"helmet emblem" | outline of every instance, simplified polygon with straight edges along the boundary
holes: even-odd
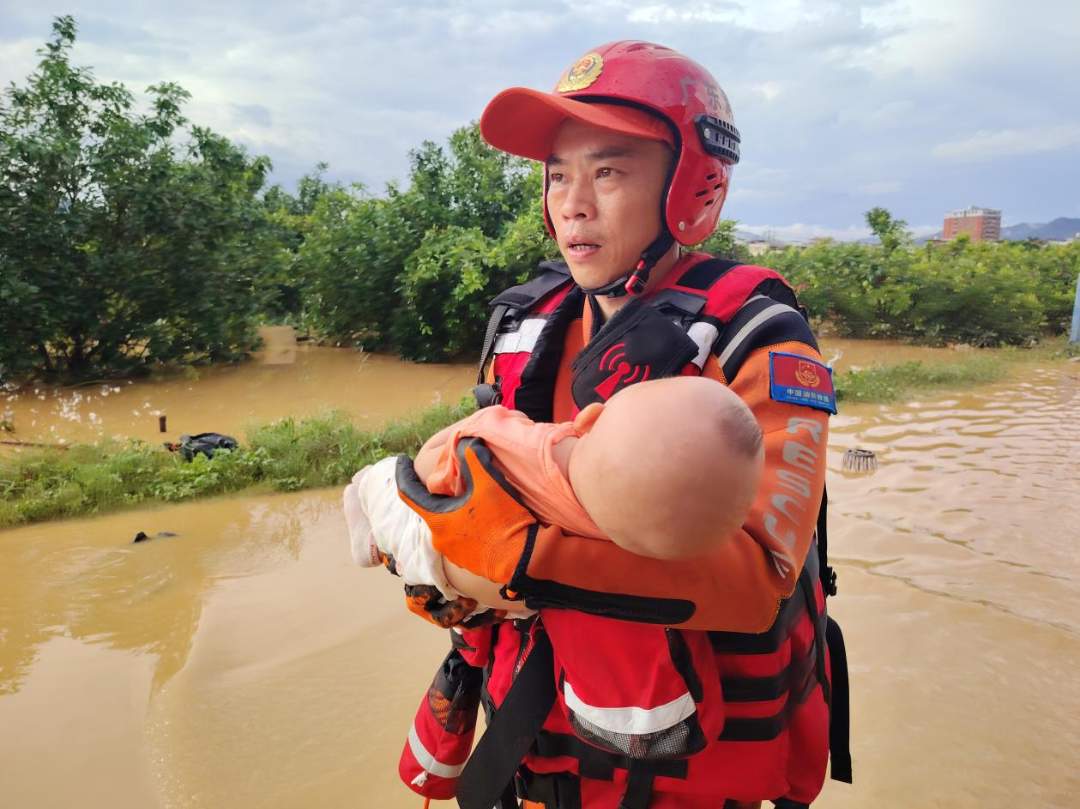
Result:
[[[798,382],[808,388],[815,388],[819,386],[820,380],[816,367],[811,363],[800,361],[797,366],[795,375]]]
[[[556,88],[556,92],[565,93],[585,89],[594,83],[601,74],[603,67],[603,59],[599,53],[591,52],[582,57],[569,68],[560,80]]]

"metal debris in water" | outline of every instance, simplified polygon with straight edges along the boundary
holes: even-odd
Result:
[[[845,450],[842,465],[845,471],[860,473],[870,473],[876,471],[878,466],[876,454],[873,451],[859,448]]]

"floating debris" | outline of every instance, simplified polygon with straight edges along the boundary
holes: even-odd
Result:
[[[209,432],[193,435],[181,434],[179,443],[171,442],[164,442],[164,447],[171,452],[179,452],[185,461],[192,461],[197,454],[202,454],[208,459],[212,458],[216,450],[236,450],[239,445],[235,438],[217,433]]]
[[[167,538],[179,536],[177,533],[169,531],[160,531],[152,535],[148,535],[145,531],[138,531],[131,543],[138,543],[150,540],[156,538]]]
[[[870,473],[877,470],[878,464],[876,455],[873,451],[859,448],[845,450],[842,465],[845,471],[860,473]]]

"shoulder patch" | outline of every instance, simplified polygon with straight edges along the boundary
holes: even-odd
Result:
[[[770,397],[775,401],[807,406],[827,411],[832,414],[837,413],[836,398],[831,369],[825,364],[813,359],[795,354],[770,351],[769,355]]]

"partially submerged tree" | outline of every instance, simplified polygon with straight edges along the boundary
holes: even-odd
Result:
[[[98,83],[89,69],[72,65],[69,57],[77,35],[74,19],[65,15],[54,20],[52,38],[39,52],[42,61],[23,87],[11,84],[0,101],[0,366],[3,376],[41,374],[67,379],[124,372],[162,362],[229,359],[253,346],[254,277],[268,252],[264,210],[256,196],[270,167],[267,157],[250,158],[243,150],[205,128],[187,125],[181,109],[190,95],[173,82],[148,87],[149,110],[139,113],[134,95],[120,83]]]

